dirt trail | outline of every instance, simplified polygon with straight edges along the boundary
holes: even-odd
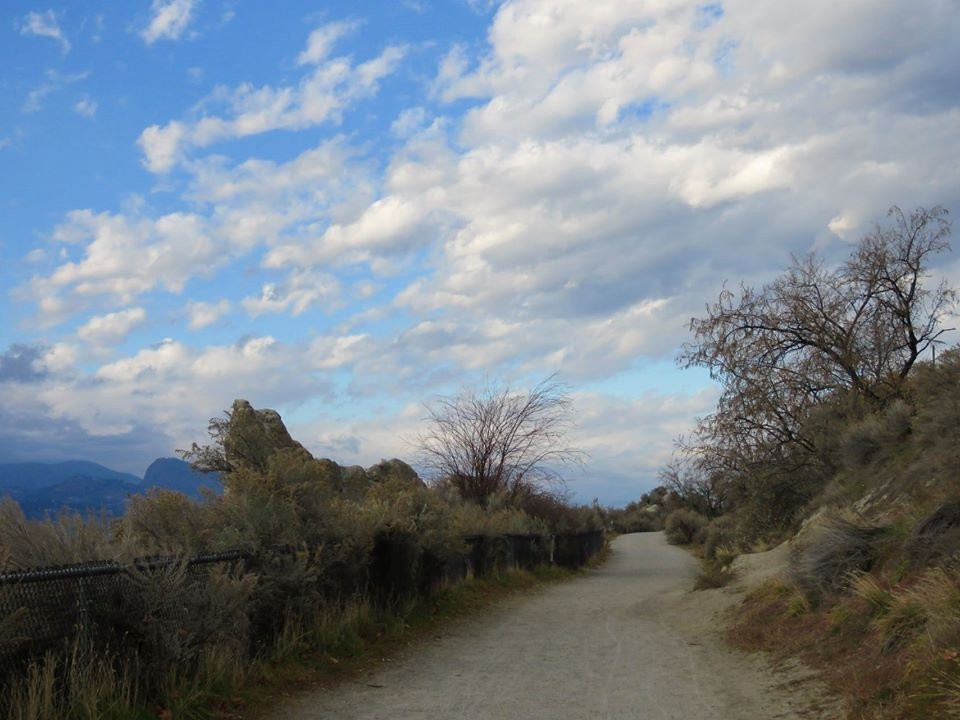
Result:
[[[310,691],[286,701],[263,717],[287,720],[401,720],[417,718],[436,720],[546,719],[743,720],[835,718],[837,711],[819,703],[816,683],[795,671],[771,671],[764,658],[731,651],[717,635],[715,613],[736,599],[733,595],[716,591],[690,593],[697,563],[684,552],[666,544],[660,532],[617,537],[611,558],[602,568],[534,595],[510,599],[488,614],[445,628],[443,637],[420,645],[376,671],[332,690]]]

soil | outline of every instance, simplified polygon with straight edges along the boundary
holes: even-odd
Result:
[[[741,559],[739,580],[729,588],[692,592],[698,562],[685,552],[666,543],[661,532],[617,537],[610,559],[602,567],[533,595],[514,597],[473,618],[443,627],[442,634],[335,688],[307,690],[282,702],[261,717],[289,720],[401,720],[417,718],[477,720],[539,718],[553,720],[642,718],[646,720],[785,720],[839,717],[843,716],[810,674],[792,666],[772,667],[764,655],[747,655],[730,648],[722,638],[723,617],[751,581],[775,573],[786,553],[779,550]]]

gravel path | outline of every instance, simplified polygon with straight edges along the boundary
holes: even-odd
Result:
[[[697,563],[684,552],[666,544],[660,532],[617,537],[611,558],[602,568],[530,596],[512,598],[482,616],[445,628],[443,637],[417,645],[406,655],[334,690],[316,690],[289,699],[264,717],[280,720],[404,720],[413,718],[483,720],[541,718],[545,720],[602,719],[752,720],[838,717],[816,702],[816,685],[795,671],[771,671],[761,656],[747,656],[728,649],[716,634],[715,612],[734,600],[718,591],[690,593]]]

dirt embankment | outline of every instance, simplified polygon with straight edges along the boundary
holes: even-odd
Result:
[[[697,563],[684,552],[666,544],[661,533],[618,537],[611,557],[604,567],[531,596],[513,598],[482,616],[445,628],[442,635],[333,690],[303,691],[260,717],[292,720],[458,718],[469,720],[540,718],[555,720],[644,718],[649,719],[743,720],[832,718],[839,717],[814,680],[793,667],[773,670],[762,656],[741,654],[725,645],[720,635],[722,612],[738,600],[738,587],[691,593]],[[773,571],[777,558],[776,553],[743,560],[745,578]]]

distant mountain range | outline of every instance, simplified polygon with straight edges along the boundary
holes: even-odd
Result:
[[[199,499],[204,488],[221,493],[222,488],[216,475],[196,472],[185,462],[176,458],[161,458],[154,461],[147,469],[143,478],[120,472],[88,461],[71,461],[56,463],[0,463],[0,496],[11,497],[19,503],[28,517],[37,518],[66,509],[83,512],[106,512],[113,515],[122,515],[127,498],[132,495],[141,494],[155,488],[177,491]]]

